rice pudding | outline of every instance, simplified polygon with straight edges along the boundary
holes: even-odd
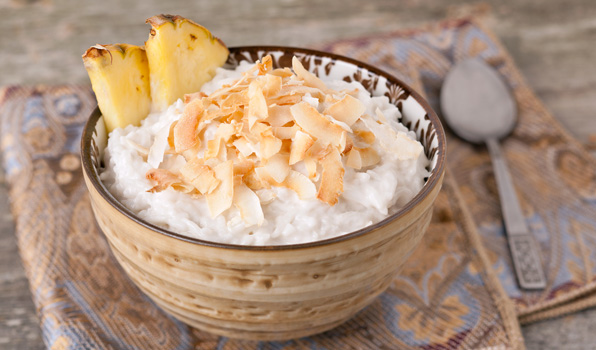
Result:
[[[104,158],[106,167],[100,176],[109,191],[124,205],[143,219],[169,230],[191,237],[216,242],[244,245],[283,245],[317,241],[341,235],[378,222],[403,206],[420,191],[427,176],[429,163],[415,134],[399,122],[400,111],[385,96],[373,97],[360,83],[320,79],[308,73],[296,59],[292,68],[272,70],[265,57],[262,63],[254,64],[243,62],[234,70],[219,68],[214,78],[203,86],[200,91],[177,101],[161,113],[151,113],[138,128],[131,125],[110,132]],[[203,118],[189,118],[193,108],[201,111]]]

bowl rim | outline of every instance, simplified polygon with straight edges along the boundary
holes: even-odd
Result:
[[[297,52],[303,54],[330,58],[335,61],[343,61],[365,69],[377,75],[385,77],[387,81],[400,86],[422,106],[435,130],[438,142],[437,163],[431,174],[419,192],[405,205],[396,212],[373,224],[338,236],[322,240],[295,244],[273,245],[244,245],[215,242],[189,237],[163,228],[142,219],[127,208],[110,193],[99,178],[99,173],[94,170],[90,152],[93,135],[97,121],[101,115],[98,105],[92,112],[84,127],[81,138],[81,148],[82,168],[94,188],[108,203],[122,214],[136,223],[150,230],[163,235],[190,243],[216,248],[247,251],[276,251],[291,250],[320,247],[342,242],[359,237],[386,225],[410,212],[415,207],[439,184],[445,168],[446,138],[444,130],[438,116],[423,97],[406,83],[392,75],[380,69],[366,63],[344,56],[319,50],[286,46],[253,45],[229,47],[229,52],[258,50],[265,51],[274,51]]]

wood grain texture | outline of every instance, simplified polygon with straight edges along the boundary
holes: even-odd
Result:
[[[0,11],[3,15],[0,28],[5,35],[0,36],[0,84],[70,83],[87,81],[80,56],[91,44],[121,41],[140,45],[147,35],[148,26],[143,24],[146,18],[161,12],[183,14],[205,25],[229,45],[252,44],[308,45],[312,43],[399,29],[442,18],[448,12],[457,12],[460,6],[468,6],[475,1],[461,0],[436,1],[430,0],[405,1],[373,0],[316,1],[312,0],[252,1],[233,0],[188,2],[175,0],[165,3],[157,0],[137,1],[129,0],[80,3],[74,0],[0,0]],[[530,85],[550,110],[573,134],[583,141],[596,133],[596,119],[593,115],[596,108],[596,76],[593,72],[596,55],[596,3],[592,0],[489,0],[493,9],[492,26],[514,58]],[[10,219],[6,194],[4,189],[0,194],[1,225],[0,240],[2,251],[0,255],[0,349],[38,349],[43,347],[33,305],[27,292],[26,281],[17,251],[13,225]],[[567,317],[523,327],[528,349],[594,349],[594,331],[596,327],[596,310],[592,309]]]

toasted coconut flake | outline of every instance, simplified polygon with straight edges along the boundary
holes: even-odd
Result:
[[[423,150],[423,146],[418,142],[409,138],[406,133],[400,131],[396,132],[392,127],[387,124],[380,124],[368,118],[361,119],[367,127],[375,134],[381,146],[387,151],[396,155],[401,160],[413,159],[418,157]]]
[[[283,81],[282,77],[273,75],[268,73],[265,77],[265,79],[263,87],[263,94],[267,97],[273,96],[279,94],[282,88],[282,85]]]
[[[265,131],[268,126],[266,125],[260,125],[263,123],[255,123],[250,129],[248,123],[243,123],[242,128],[239,134],[239,137],[242,138],[246,139],[248,143],[255,144],[259,142],[259,136],[260,132]],[[256,131],[259,130],[258,132]]]
[[[185,104],[187,104],[193,100],[196,99],[200,99],[208,96],[204,93],[199,91],[199,92],[192,93],[190,94],[185,94],[183,99]]]
[[[313,87],[326,91],[327,89],[326,85],[317,77],[312,73],[306,70],[300,61],[294,56],[292,60],[292,67],[297,76],[303,79],[307,85]]]
[[[380,124],[373,120],[369,117],[361,119],[369,130],[373,132],[378,140],[380,145],[386,150],[393,153],[397,153],[396,144],[397,135],[395,130],[386,124]]]
[[[418,158],[423,151],[423,147],[420,143],[415,141],[408,137],[406,133],[402,132],[398,132],[397,135],[395,145],[396,152],[395,152],[400,160],[414,159]]]
[[[155,184],[148,192],[154,193],[163,191],[170,187],[176,190],[184,193],[188,193],[192,192],[193,188],[192,186],[186,183],[176,175],[170,171],[165,169],[150,169],[146,174],[146,178],[151,181]]]
[[[339,121],[328,115],[322,114],[322,116],[329,120],[332,123],[337,125],[341,127],[345,132],[352,133],[352,130],[350,126],[349,126],[345,123],[341,121]]]
[[[376,108],[375,111],[376,116],[378,121],[382,123],[387,123],[387,120],[385,116],[379,108]]]
[[[265,159],[269,159],[280,151],[282,145],[282,141],[278,138],[274,136],[272,130],[270,129],[258,135],[260,136],[260,154],[261,158]]]
[[[214,158],[210,158],[212,159],[204,159],[204,164],[208,166],[212,169],[221,163],[218,159]]]
[[[163,162],[166,150],[169,148],[168,139],[170,129],[169,126],[165,125],[157,132],[154,138],[153,143],[149,149],[147,157],[147,163],[154,168],[158,168],[161,162]]]
[[[249,103],[249,99],[248,94],[245,90],[240,92],[231,94],[226,97],[220,103],[220,108],[224,109],[225,108],[231,108],[236,109],[236,107],[242,105],[246,105]]]
[[[196,178],[191,181],[191,184],[203,195],[212,193],[215,189],[219,185],[221,181],[216,178],[213,171],[209,169],[199,174]]]
[[[297,76],[295,75],[293,75],[289,77],[284,79],[284,85],[289,86],[297,85],[298,86],[303,86],[305,85],[305,81]]]
[[[353,148],[347,153],[346,165],[354,169],[359,170],[362,168],[362,161],[359,150],[355,148]]]
[[[274,181],[278,183],[282,183],[288,175],[291,169],[288,163],[289,159],[288,155],[276,154],[268,159],[264,167],[269,175]]]
[[[287,67],[283,68],[279,68],[272,70],[269,74],[271,75],[278,76],[283,78],[290,77],[293,75],[292,71]]]
[[[345,171],[342,164],[339,152],[336,148],[333,148],[331,152],[321,159],[322,171],[320,187],[317,193],[317,198],[333,206],[337,203],[339,197],[343,191],[343,178]]]
[[[326,96],[325,94],[324,102],[328,104],[332,104],[340,100],[334,97],[334,95],[328,94]]]
[[[242,156],[247,157],[254,153],[254,149],[250,142],[245,138],[241,137],[232,142],[234,146],[242,155]]]
[[[306,157],[309,157],[314,159],[319,160],[323,158],[328,154],[329,154],[334,147],[324,142],[319,139],[314,142],[311,147],[307,150],[306,155]]]
[[[299,131],[299,127],[295,125],[291,125],[293,126],[283,127],[272,127],[273,135],[276,137],[281,140],[285,140],[294,138],[295,134]]]
[[[261,205],[268,204],[272,202],[276,197],[276,193],[268,189],[263,189],[255,191],[255,192],[259,198]]]
[[[262,181],[272,186],[283,187],[289,188],[297,193],[300,199],[310,199],[315,197],[316,193],[316,187],[313,182],[301,173],[293,170],[291,170],[283,182],[276,182],[267,169],[263,167],[255,169],[255,172]]]
[[[224,99],[230,94],[241,91],[243,87],[237,85],[240,81],[236,83],[234,87],[231,86],[226,84],[224,85],[219,89],[215,91],[211,94],[209,96],[210,99],[212,99],[220,101]],[[244,74],[242,79],[239,80],[244,80]]]
[[[178,121],[175,121],[170,124],[170,128],[168,137],[167,141],[170,148],[170,149],[175,150],[174,135],[174,129]],[[200,140],[199,141],[200,143]]]
[[[200,159],[196,158],[191,161],[187,162],[184,166],[180,168],[180,172],[184,180],[194,186],[200,194],[207,194],[213,192],[220,182],[215,176],[215,172]]]
[[[197,158],[198,153],[200,148],[200,143],[197,143],[196,145],[189,149],[183,152],[182,151],[182,156],[188,161],[193,160],[191,159]]]
[[[234,147],[231,147],[231,145],[226,144],[226,156],[225,160],[231,160],[235,161],[238,159],[240,159],[240,154],[238,150]]]
[[[215,133],[215,137],[217,137],[227,142],[232,136],[237,134],[243,126],[235,123],[222,123],[220,124],[219,124]]]
[[[236,176],[238,175],[243,176],[247,174],[253,170],[255,166],[255,163],[251,160],[245,159],[241,159],[234,162],[234,175]]]
[[[314,87],[302,85],[284,85],[280,92],[280,95],[304,95],[309,94],[313,97],[320,99],[324,99],[325,93],[321,89]]]
[[[207,142],[207,148],[204,153],[204,158],[206,159],[217,158],[223,161],[228,160],[228,152],[226,148],[226,143],[232,136],[236,134],[239,130],[240,125],[234,124],[230,124],[222,123],[218,125],[218,126],[213,139],[212,139]]]
[[[234,152],[228,152],[228,150],[226,144],[223,140],[224,139],[220,139],[221,141],[220,140],[219,150],[216,156],[216,157],[219,161],[224,162],[228,160],[232,160],[236,157]],[[229,158],[228,155],[230,155],[233,154],[235,155]]]
[[[271,187],[270,186],[267,182],[262,180],[258,175],[256,169],[252,169],[254,170],[249,172],[243,176],[243,182],[251,189],[256,191],[257,190],[267,189]]]
[[[249,86],[248,91],[249,104],[248,105],[248,116],[249,126],[251,129],[255,122],[259,120],[265,120],[268,116],[268,111],[267,102],[265,98],[261,87],[257,81],[252,81]]]
[[[297,124],[308,133],[318,139],[335,146],[340,145],[344,130],[338,125],[333,123],[323,116],[314,108],[306,102],[302,102],[295,105],[290,108],[292,114]]]
[[[289,164],[292,165],[304,159],[307,152],[313,144],[314,140],[307,134],[301,131],[297,131],[291,145],[291,148],[289,160]]]
[[[316,194],[316,186],[306,176],[299,172],[291,170],[289,174],[282,185],[296,192],[301,200],[305,200],[314,198]]]
[[[358,150],[360,154],[362,165],[363,168],[375,165],[379,163],[381,159],[380,155],[371,147],[367,147],[369,148],[359,149]]]
[[[345,95],[342,99],[327,107],[323,113],[329,115],[335,119],[344,123],[351,126],[358,120],[365,110],[363,103],[359,100],[349,95]]]
[[[205,163],[203,159],[196,158],[186,162],[186,164],[180,168],[180,173],[183,179],[190,182],[192,180],[200,173],[205,170],[210,168],[204,164]]]
[[[272,126],[283,126],[288,123],[294,120],[290,110],[290,105],[281,105],[273,104],[268,107],[268,118],[265,120]]]
[[[281,184],[275,180],[266,167],[258,167],[254,169],[254,173],[255,173],[257,178],[262,182],[267,184],[267,187],[274,186],[280,186]]]
[[[369,145],[373,144],[376,138],[374,134],[370,131],[364,130],[354,130],[355,131],[353,133],[357,136],[359,141],[363,142]]]
[[[283,140],[282,141],[282,145],[279,151],[279,153],[288,155],[289,157],[291,150],[292,139],[285,139]]]
[[[360,90],[356,88],[352,89],[345,89],[340,91],[341,93],[349,95],[353,97],[358,98],[358,97]]]
[[[211,216],[216,217],[231,207],[233,200],[234,184],[233,163],[231,160],[223,162],[214,167],[213,169],[215,176],[220,182],[216,189],[205,196]]]
[[[281,106],[284,105],[294,105],[302,100],[302,95],[296,94],[294,95],[279,95],[272,97],[268,99],[269,104],[276,104]]]
[[[201,117],[201,121],[207,123],[207,122],[211,122],[212,120],[216,120],[224,116],[226,111],[220,109],[216,107],[215,108],[211,108],[207,110],[205,110]]]
[[[179,174],[180,169],[187,163],[186,159],[181,155],[173,154],[172,156],[165,158],[163,163],[160,165],[162,169],[167,169],[176,174]]]
[[[207,148],[204,153],[203,157],[205,159],[218,158],[222,150],[221,147],[222,143],[222,139],[218,137],[215,137],[215,138],[208,141],[207,144]]]
[[[264,221],[264,217],[259,198],[252,190],[243,183],[241,182],[234,187],[233,200],[233,205],[239,209],[242,218],[246,226],[258,225],[262,225]]]
[[[221,121],[224,122],[229,123],[233,121],[238,122],[239,122],[243,119],[244,115],[244,114],[243,110],[239,107],[238,107],[231,113],[224,117],[222,117]]]
[[[174,128],[174,144],[176,152],[180,153],[194,146],[198,142],[196,132],[200,116],[203,112],[203,103],[201,99],[195,99],[188,104],[185,108],[182,116]]]
[[[271,126],[263,122],[257,122],[252,126],[250,128],[250,133],[258,139],[260,138],[260,135],[265,133],[272,132],[271,127]]]
[[[350,150],[346,148],[351,147],[351,142],[348,141],[348,136],[347,132],[344,131],[341,136],[339,147],[338,146],[340,153],[342,153],[347,151]]]
[[[268,72],[272,70],[272,60],[271,55],[266,55],[266,56],[262,58],[260,62],[257,61],[257,66],[259,71],[259,75],[264,75]]]
[[[309,156],[308,156],[303,159],[303,160],[307,173],[308,178],[312,180],[316,180],[318,175],[317,170],[317,159],[313,157]]]
[[[342,143],[339,148],[340,152],[340,153],[345,154],[349,153],[349,152],[354,146],[354,135],[350,133],[346,133],[346,136],[345,143]]]
[[[358,170],[362,168],[369,167],[375,165],[379,163],[381,159],[377,152],[371,147],[361,149],[354,146],[351,151],[347,154],[346,165]]]

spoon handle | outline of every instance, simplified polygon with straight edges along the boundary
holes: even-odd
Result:
[[[504,155],[501,150],[498,140],[489,138],[486,142],[492,161],[496,181],[500,199],[501,207],[510,249],[516,274],[519,284],[522,289],[542,289],[546,287],[546,281],[538,250],[538,246],[527,226],[521,208]]]

